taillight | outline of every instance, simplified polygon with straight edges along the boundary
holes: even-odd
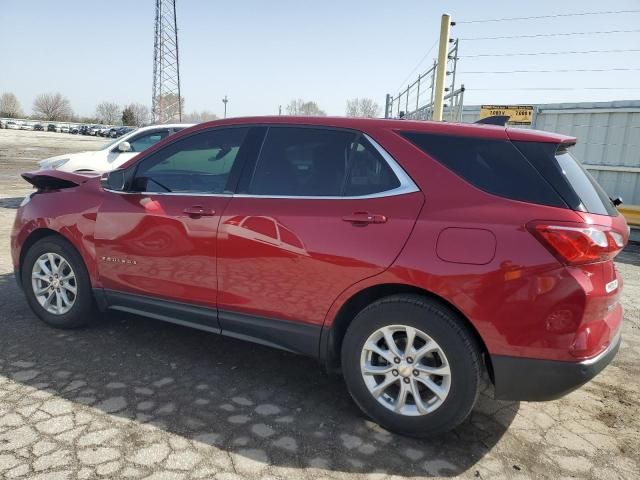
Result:
[[[538,222],[527,225],[528,229],[562,262],[571,265],[593,263],[612,259],[624,248],[624,236],[608,227],[584,224],[551,224]]]

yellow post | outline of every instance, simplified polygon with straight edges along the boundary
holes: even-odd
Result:
[[[449,14],[443,14],[441,20],[441,26],[438,56],[436,71],[436,77],[434,99],[433,121],[441,121],[443,116],[444,90],[445,81],[448,58],[447,60],[450,29],[451,22]]]

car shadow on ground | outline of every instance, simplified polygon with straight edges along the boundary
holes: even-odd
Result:
[[[637,266],[640,266],[640,244],[636,243],[629,243],[626,248],[615,257],[615,261],[621,263]]]
[[[370,473],[377,472],[400,475],[453,476],[471,469],[500,439],[515,417],[519,403],[497,402],[483,394],[470,418],[453,432],[429,439],[412,439],[388,433],[367,420],[350,398],[340,378],[325,376],[315,360],[245,342],[138,317],[113,314],[87,329],[66,331],[52,329],[39,321],[30,311],[11,274],[0,275],[0,310],[5,316],[0,323],[0,375],[73,402],[81,408],[89,406],[101,412],[132,420],[137,424],[150,424],[177,435],[213,445],[226,452],[273,465],[292,468],[314,467],[340,472]]]

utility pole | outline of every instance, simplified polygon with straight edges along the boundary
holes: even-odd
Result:
[[[448,59],[448,48],[451,22],[451,18],[449,14],[443,14],[441,18],[441,25],[438,56],[436,71],[434,101],[434,110],[432,119],[436,121],[442,121],[443,111],[445,81]]]
[[[283,106],[279,105],[279,116],[283,115],[282,114],[282,107]]]
[[[224,118],[228,117],[227,116],[227,107],[228,99],[226,94],[225,96],[222,100],[222,101],[224,105]]]

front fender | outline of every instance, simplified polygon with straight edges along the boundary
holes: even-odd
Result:
[[[31,195],[30,201],[18,209],[11,237],[11,247],[14,270],[19,274],[25,248],[48,232],[62,236],[67,240],[77,249],[84,261],[93,285],[96,286],[97,274],[97,265],[94,240],[95,224],[100,203],[99,198],[94,191],[76,188],[68,189],[50,192],[37,192]],[[83,206],[80,210],[79,205]]]

